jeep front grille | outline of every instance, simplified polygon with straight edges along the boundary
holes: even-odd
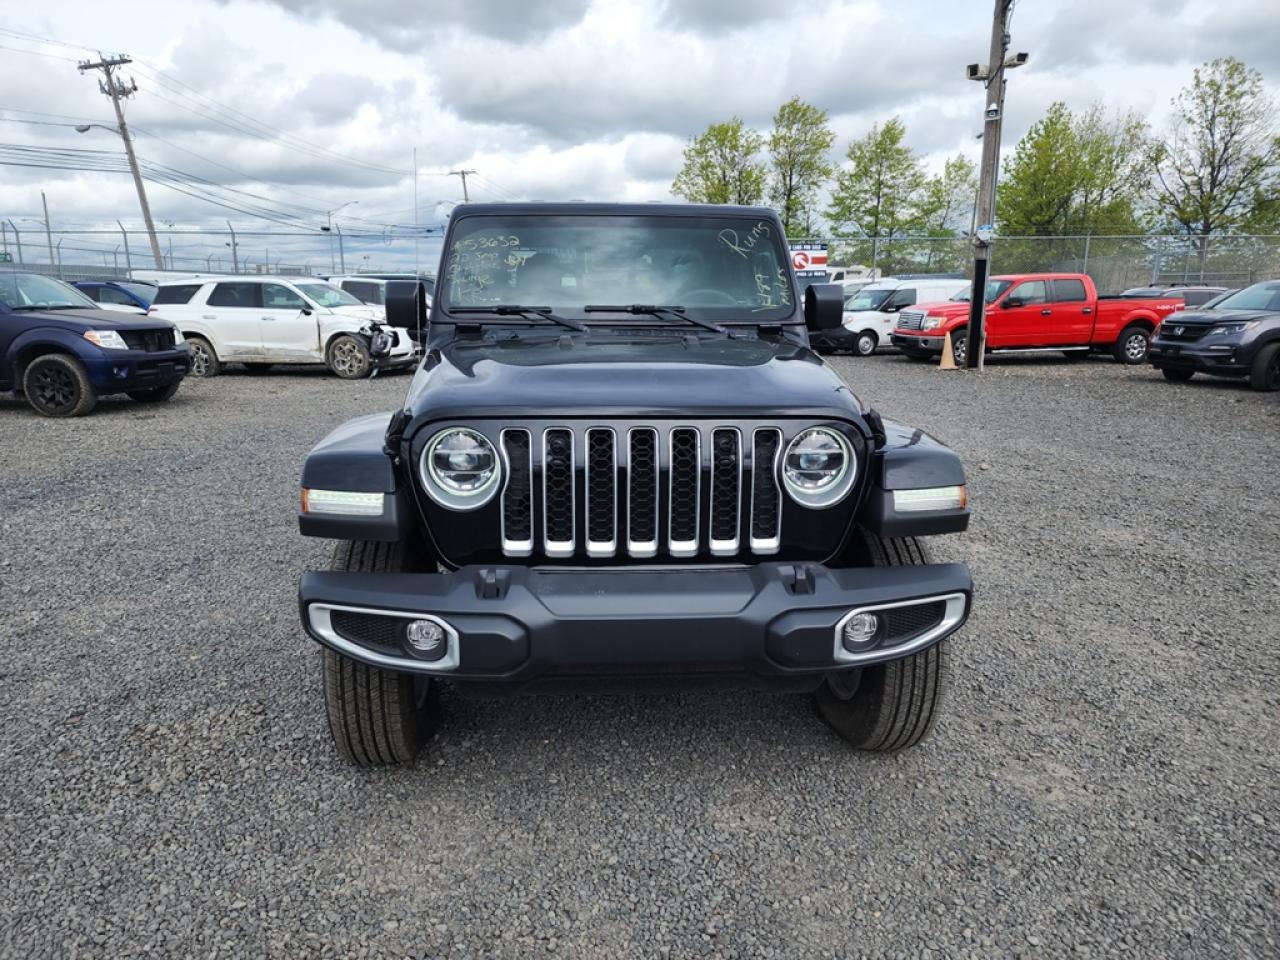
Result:
[[[507,477],[501,495],[502,551],[507,556],[527,556],[539,548],[547,557],[648,558],[663,553],[674,558],[691,558],[700,554],[723,557],[740,554],[746,544],[752,554],[777,554],[780,545],[781,495],[774,473],[783,435],[776,427],[761,427],[745,435],[739,427],[678,425],[667,428],[635,426],[620,429],[594,425],[579,429],[548,427],[540,432],[511,427],[500,431]]]

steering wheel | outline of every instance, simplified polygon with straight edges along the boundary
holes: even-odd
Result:
[[[692,299],[699,295],[708,295],[722,304],[730,306],[738,306],[737,300],[730,294],[720,289],[712,288],[698,288],[680,292],[680,297]]]

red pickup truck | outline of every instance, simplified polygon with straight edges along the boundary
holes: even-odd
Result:
[[[1069,356],[1081,356],[1095,350],[1107,350],[1122,364],[1144,364],[1153,330],[1163,318],[1185,306],[1181,297],[1099,297],[1090,276],[1082,274],[1036,273],[991,277],[986,288],[985,331],[988,351],[1048,349],[1061,349]],[[945,335],[950,332],[956,363],[963,363],[967,352],[968,298],[909,307],[900,312],[890,340],[909,358],[922,360],[941,355]]]

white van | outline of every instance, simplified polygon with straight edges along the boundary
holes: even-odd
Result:
[[[379,360],[370,355],[376,324],[385,324],[385,308],[365,305],[349,294],[316,278],[268,276],[224,276],[162,282],[149,311],[173,322],[188,340],[192,359],[191,375],[204,377],[217,375],[225,362],[238,362],[257,372],[278,364],[326,364],[332,372],[348,380],[367,376],[375,369],[409,365],[415,361],[415,345],[406,329],[381,327],[392,338],[390,354]]]
[[[866,285],[846,298],[842,327],[810,335],[813,346],[820,352],[848,351],[860,356],[872,355],[880,344],[887,343],[896,322],[896,314],[906,306],[948,300],[969,288],[970,282],[961,277],[922,276],[918,277],[885,278]]]

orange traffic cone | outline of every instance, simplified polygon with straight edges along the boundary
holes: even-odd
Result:
[[[953,352],[951,333],[947,332],[944,338],[944,344],[939,367],[940,370],[953,370],[958,369]]]

